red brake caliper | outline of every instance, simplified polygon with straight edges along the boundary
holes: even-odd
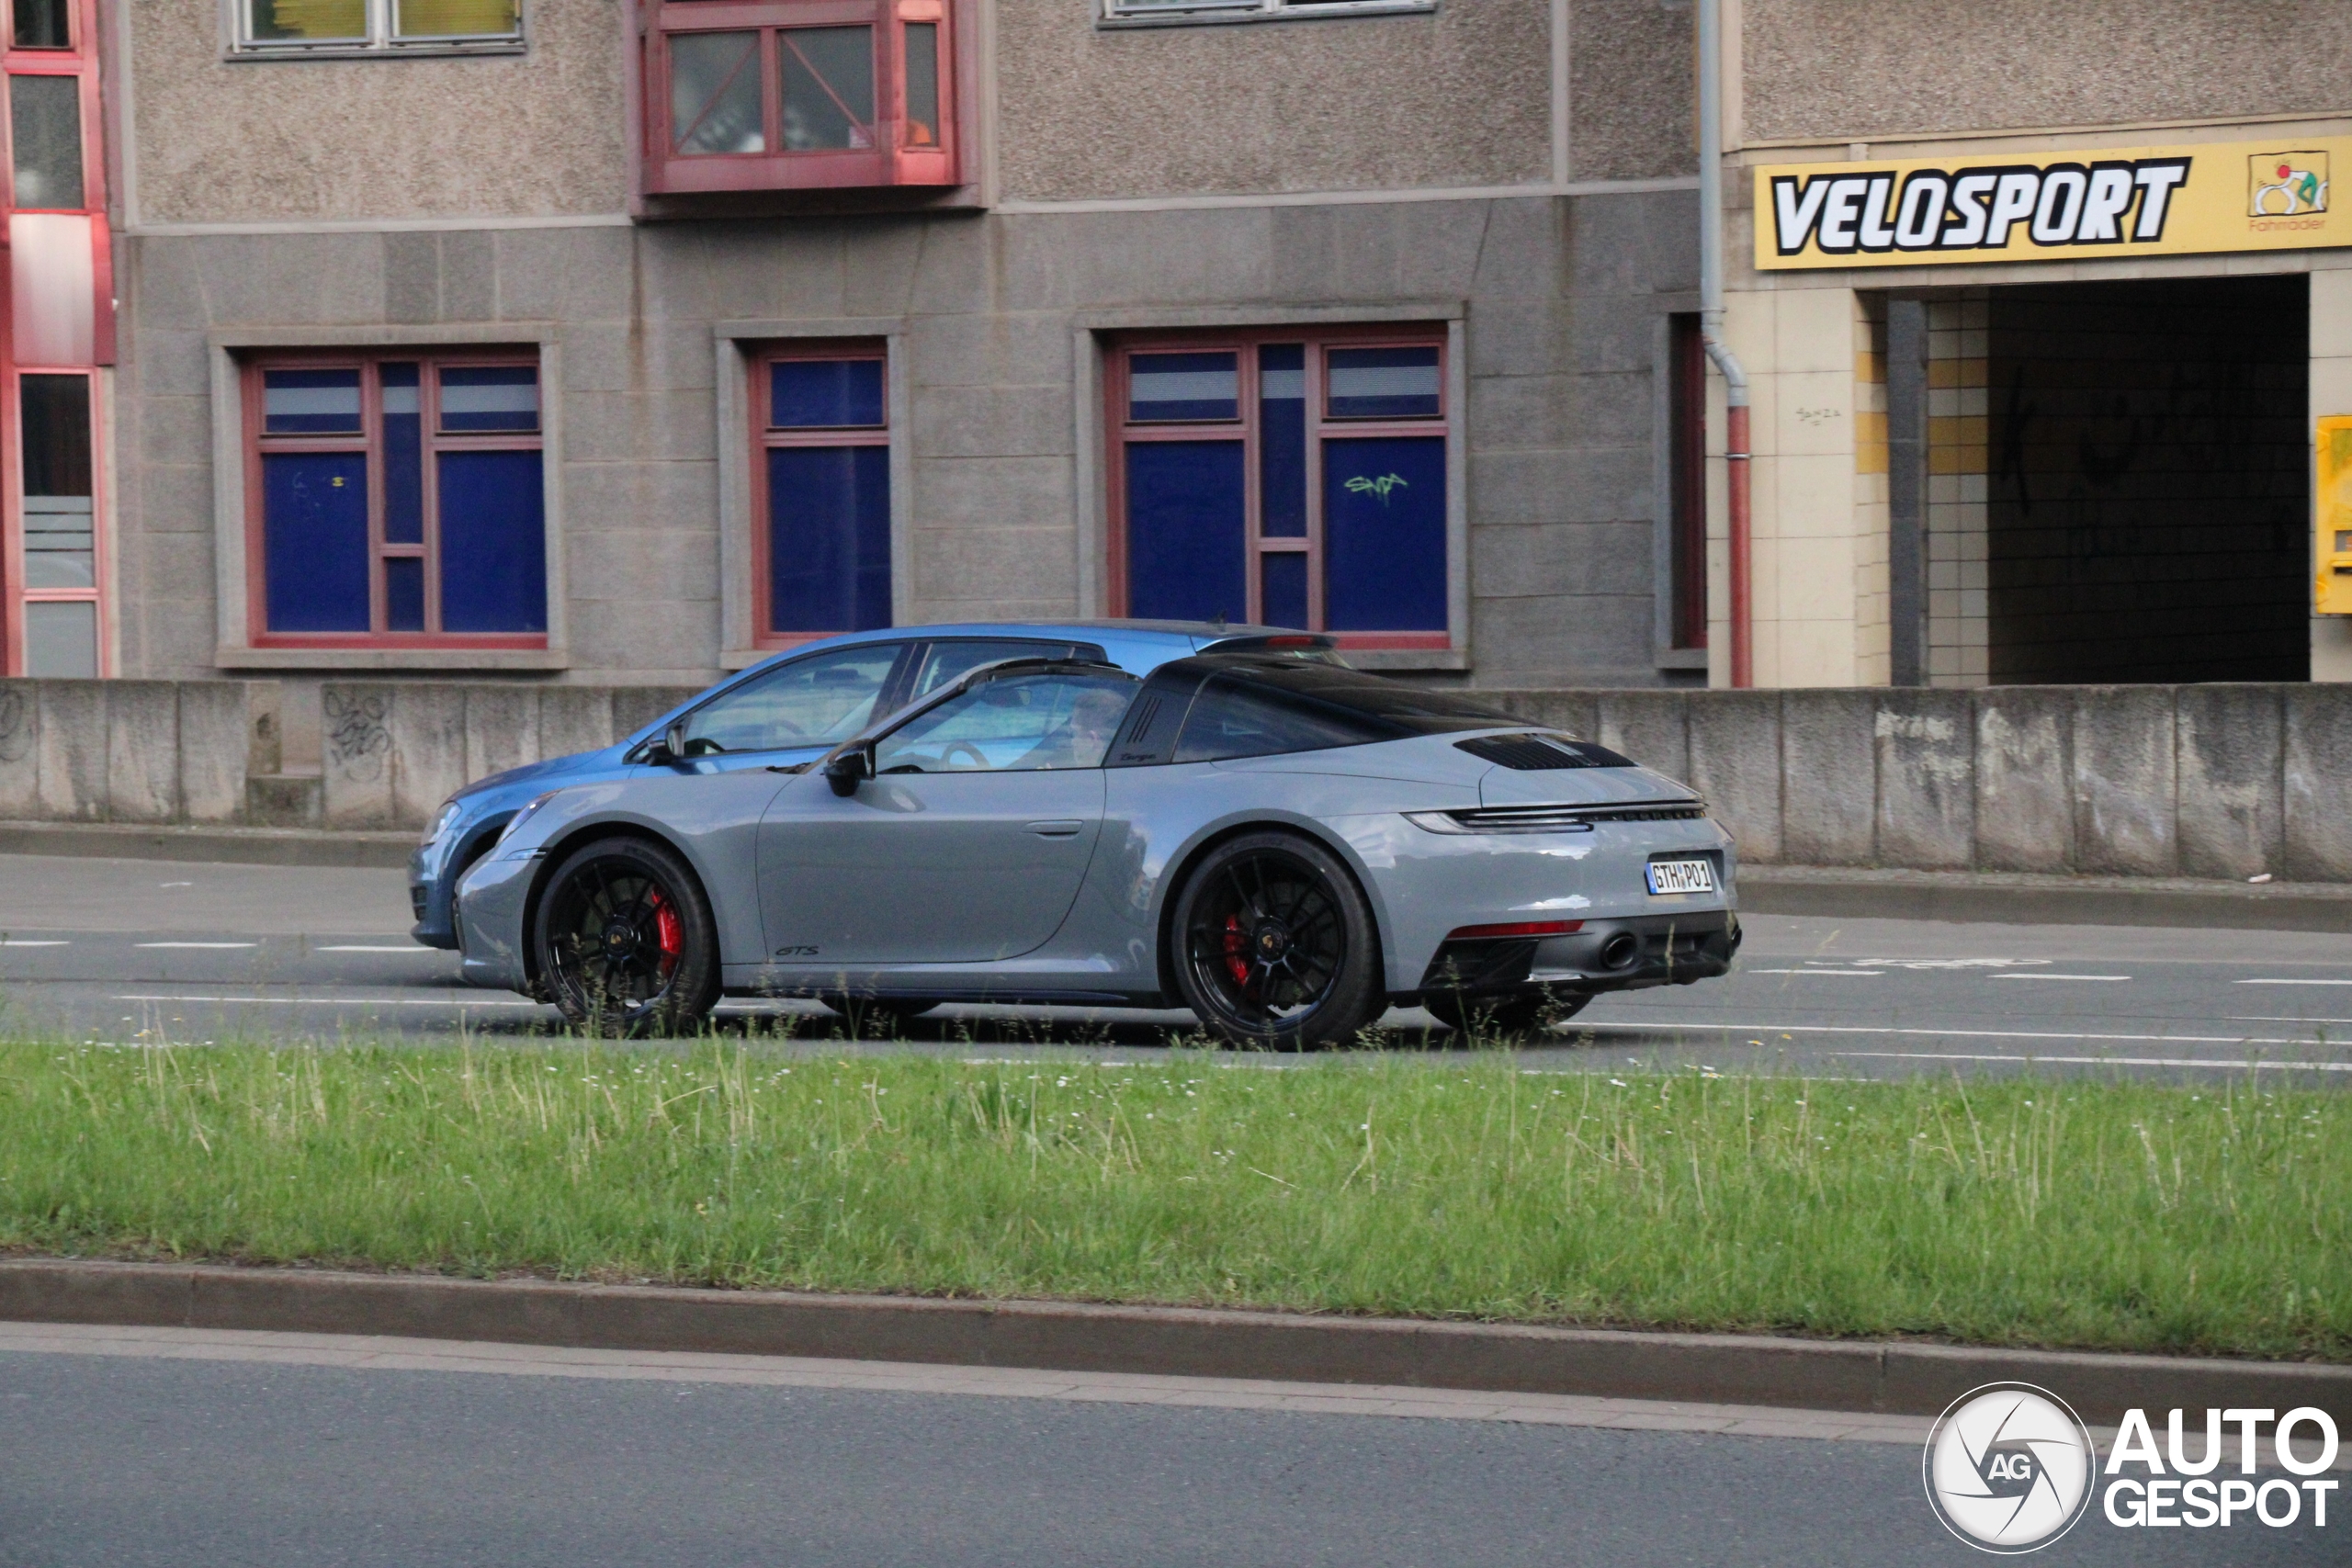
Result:
[[[673,905],[657,890],[650,896],[656,925],[657,942],[663,956],[663,969],[665,974],[675,965],[683,953],[683,923]]]
[[[1249,940],[1237,913],[1227,916],[1221,943],[1226,965],[1236,985],[1246,987],[1250,983],[1250,972],[1248,958]]]

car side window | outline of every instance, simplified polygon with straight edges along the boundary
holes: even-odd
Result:
[[[1009,639],[948,639],[931,643],[927,649],[907,700],[910,703],[943,688],[983,664],[1016,658],[1072,658],[1074,649],[1070,643]]]
[[[686,719],[686,756],[730,752],[761,751],[829,744],[846,739],[871,719],[905,644],[891,642],[863,644],[786,662],[733,689],[694,711]]]
[[[1394,734],[1369,726],[1361,716],[1272,688],[1250,686],[1226,675],[1209,679],[1187,712],[1172,761],[1181,763],[1297,752],[1363,744],[1394,738]]]
[[[1039,674],[989,680],[915,717],[878,741],[876,752],[876,774],[1098,768],[1140,683],[1131,677],[1111,675]]]

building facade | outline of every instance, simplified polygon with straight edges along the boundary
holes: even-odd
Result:
[[[2352,160],[2352,20],[2340,0],[1921,0],[1894,7],[1826,0],[1725,0],[1726,339],[1752,378],[1752,647],[1758,686],[2352,680],[2352,217],[2329,178]],[[1728,543],[1718,466],[1712,604],[1716,645],[1729,638]]]
[[[1468,683],[1688,684],[1706,678],[1690,6],[1680,0],[80,0],[70,59],[94,61],[80,224],[97,235],[90,325],[28,358],[27,239],[25,55],[9,55],[17,140],[15,396],[31,411],[37,377],[85,378],[93,479],[40,455],[28,411],[8,475],[6,671],[315,681],[353,673],[595,682],[699,681],[826,632],[895,622],[1122,615],[1251,620],[1333,630],[1363,664]],[[86,491],[88,583],[43,586],[31,540]],[[89,618],[89,653],[68,659],[48,620],[67,602]]]

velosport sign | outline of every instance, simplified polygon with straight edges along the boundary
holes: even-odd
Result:
[[[2352,165],[2352,137],[1991,155],[1975,158],[1759,166],[1755,171],[1756,266],[1767,270],[2093,259],[2126,255],[2284,250],[2352,244],[2352,215],[2330,210],[2330,167]]]

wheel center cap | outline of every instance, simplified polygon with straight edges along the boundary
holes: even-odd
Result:
[[[633,927],[625,921],[616,919],[607,926],[602,938],[607,952],[615,955],[626,954],[637,945],[638,936]]]
[[[1257,953],[1261,961],[1270,962],[1277,961],[1284,955],[1290,944],[1289,934],[1279,925],[1270,922],[1259,927],[1254,937],[1254,943]]]

